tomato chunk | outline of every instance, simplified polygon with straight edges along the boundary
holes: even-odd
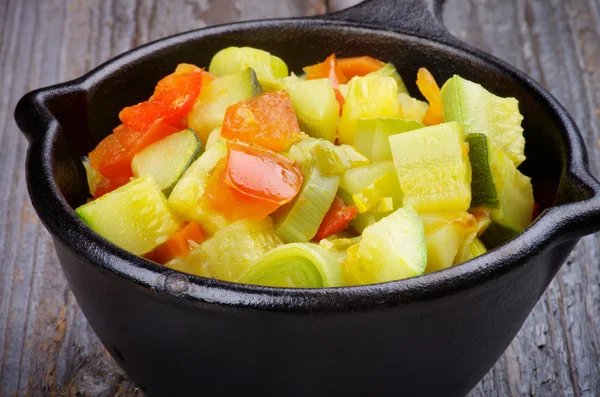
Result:
[[[170,124],[178,124],[191,110],[201,90],[203,76],[203,72],[200,70],[187,73],[173,73],[160,80],[156,86],[154,93],[150,99],[133,106],[124,108],[118,115],[123,124],[137,131],[144,131],[150,127],[156,120],[161,119]]]
[[[260,221],[283,205],[291,201],[297,194],[302,184],[303,177],[299,165],[284,156],[264,148],[235,141],[228,141],[228,156],[219,162],[213,174],[209,177],[203,199],[209,207],[231,220],[246,219]]]
[[[314,238],[316,240],[324,239],[332,235],[340,232],[348,228],[350,222],[356,215],[358,211],[357,206],[346,206],[342,198],[338,196],[336,196],[330,208],[326,214]]]
[[[442,110],[443,112],[440,89],[431,73],[425,68],[420,68],[417,75],[417,86],[429,103],[429,107],[423,119],[423,124],[429,126],[439,124],[444,122]]]
[[[195,222],[191,222],[171,236],[167,241],[160,245],[150,252],[144,255],[145,258],[161,264],[164,264],[175,258],[186,256],[193,248],[195,246],[206,240],[206,236],[201,226]]]
[[[378,70],[385,65],[385,63],[375,58],[368,56],[362,56],[360,57],[338,58],[338,64],[339,68],[348,80],[356,76],[363,76],[370,73]]]
[[[259,145],[277,152],[286,150],[293,144],[305,138],[305,134],[300,129],[297,118],[292,106],[291,100],[287,91],[279,91],[271,93],[267,93],[235,104],[227,108],[221,132],[221,136],[227,139],[238,139],[242,141]]]
[[[306,79],[308,80],[313,79],[328,78],[333,86],[336,97],[340,105],[340,116],[342,113],[342,109],[345,101],[343,96],[339,90],[339,84],[344,84],[348,81],[346,77],[339,66],[335,54],[331,54],[324,62],[303,68],[303,70],[307,75]]]
[[[90,163],[91,167],[97,170],[106,177],[110,179],[117,178],[125,178],[132,177],[131,162],[134,156],[143,149],[149,145],[167,136],[179,131],[180,129],[167,124],[164,120],[157,120],[144,132],[137,131],[125,125],[121,125],[114,129],[113,133],[105,138],[89,155]]]

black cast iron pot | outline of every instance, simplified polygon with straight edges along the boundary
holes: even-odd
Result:
[[[206,28],[170,37],[125,53],[77,80],[28,93],[17,105],[14,118],[30,142],[27,169],[29,192],[37,213],[53,237],[58,256],[75,297],[99,338],[132,380],[150,395],[373,396],[457,396],[466,394],[486,374],[517,333],[529,313],[580,237],[600,229],[600,185],[589,172],[586,150],[577,127],[561,105],[535,81],[503,62],[472,48],[450,35],[439,21],[444,0],[373,0],[342,12],[321,17],[249,22]],[[237,284],[177,273],[124,251],[102,239],[77,218],[72,209],[86,201],[87,187],[80,159],[118,124],[118,110],[149,97],[156,82],[182,61],[206,66],[217,51],[232,44],[259,47],[282,57],[293,70],[321,60],[334,51],[340,56],[369,55],[395,63],[403,76],[415,76],[418,68],[425,65],[442,82],[456,73],[480,83],[498,95],[517,97],[524,117],[527,158],[521,169],[533,179],[536,199],[545,211],[526,231],[513,240],[483,256],[459,266],[412,279],[367,286],[311,290],[271,288]],[[408,81],[410,92],[417,94],[413,81]]]

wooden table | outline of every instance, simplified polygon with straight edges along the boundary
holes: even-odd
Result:
[[[209,25],[248,19],[310,15],[336,10],[354,4],[358,0],[135,0],[1,0],[0,5],[0,196],[0,395],[83,395],[88,396],[141,395],[104,350],[77,305],[65,282],[48,234],[37,219],[27,195],[24,168],[27,144],[14,123],[12,113],[16,102],[26,91],[77,77],[102,62],[130,48],[172,34]],[[598,176],[600,165],[600,0],[450,0],[445,15],[446,25],[460,38],[511,63],[537,79],[565,105],[579,125],[588,145],[592,169]],[[516,338],[495,366],[472,392],[471,396],[571,395],[600,396],[600,236],[591,236],[582,240],[542,298]]]

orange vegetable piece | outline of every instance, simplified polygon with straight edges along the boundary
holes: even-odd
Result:
[[[264,148],[254,145],[250,145],[237,141],[228,141],[228,156],[219,162],[214,172],[208,179],[206,189],[202,199],[211,208],[231,220],[247,219],[255,221],[260,221],[283,205],[289,203],[297,194],[302,184],[303,177],[299,165],[284,156]]]
[[[417,75],[417,85],[420,91],[429,103],[429,107],[423,119],[423,124],[429,126],[444,123],[440,89],[431,73],[425,68],[420,68]]]
[[[335,54],[331,54],[324,62],[303,68],[303,70],[307,75],[306,79],[309,80],[313,79],[328,78],[333,86],[335,94],[340,106],[340,116],[342,113],[342,109],[345,101],[343,96],[339,90],[339,84],[344,84],[347,82],[347,78],[340,67],[336,58]]]
[[[363,76],[370,73],[378,70],[383,67],[385,63],[377,59],[373,58],[369,56],[363,56],[359,57],[339,58],[338,63],[339,68],[345,76],[348,81],[353,77],[358,76]]]
[[[291,100],[287,91],[279,91],[268,93],[239,102],[227,108],[221,132],[221,136],[226,139],[238,139],[245,142],[257,144],[277,152],[286,150],[293,144],[303,139],[305,135],[300,129],[297,118],[292,106]]]
[[[161,264],[164,264],[175,258],[184,257],[197,245],[206,240],[205,234],[201,226],[195,222],[191,222],[171,236],[168,240],[160,245],[150,252],[144,255],[145,258]]]
[[[149,145],[167,136],[181,130],[168,124],[163,120],[157,120],[146,131],[142,132],[137,131],[123,124],[115,128],[113,133],[105,138],[89,155],[90,163],[91,167],[97,170],[106,177],[110,179],[117,178],[128,178],[133,176],[131,168],[131,161],[136,154]]]
[[[348,228],[350,222],[356,215],[358,211],[357,206],[346,206],[342,198],[338,196],[336,196],[330,208],[323,219],[318,231],[313,239],[318,240],[324,239],[332,235],[340,232]]]
[[[130,177],[115,177],[117,178],[107,179],[100,184],[96,186],[96,189],[94,193],[94,199],[98,198],[117,189],[118,188],[126,184],[131,180]]]
[[[157,119],[162,119],[169,124],[178,124],[191,110],[200,92],[204,73],[200,70],[187,73],[173,73],[160,80],[156,86],[154,93],[149,100],[123,109],[119,114],[120,120],[127,126],[138,131],[144,131],[150,127]]]

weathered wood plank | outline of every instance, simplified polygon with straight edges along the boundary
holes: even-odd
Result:
[[[104,396],[141,394],[106,354],[68,291],[48,235],[38,221],[28,200],[24,180],[25,143],[12,120],[12,110],[19,97],[30,89],[74,78],[113,56],[135,46],[181,31],[238,20],[313,14],[342,9],[360,2],[356,0],[183,0],[164,2],[156,0],[62,1],[8,0],[0,3],[0,167],[0,239],[0,395],[85,395]],[[596,175],[600,175],[600,70],[600,4],[595,0],[450,0],[444,19],[452,32],[473,45],[492,53],[527,72],[547,87],[569,110],[582,130],[590,152],[590,162]],[[600,396],[600,296],[599,235],[582,240],[504,355],[480,384],[472,391],[471,396],[569,395]]]

